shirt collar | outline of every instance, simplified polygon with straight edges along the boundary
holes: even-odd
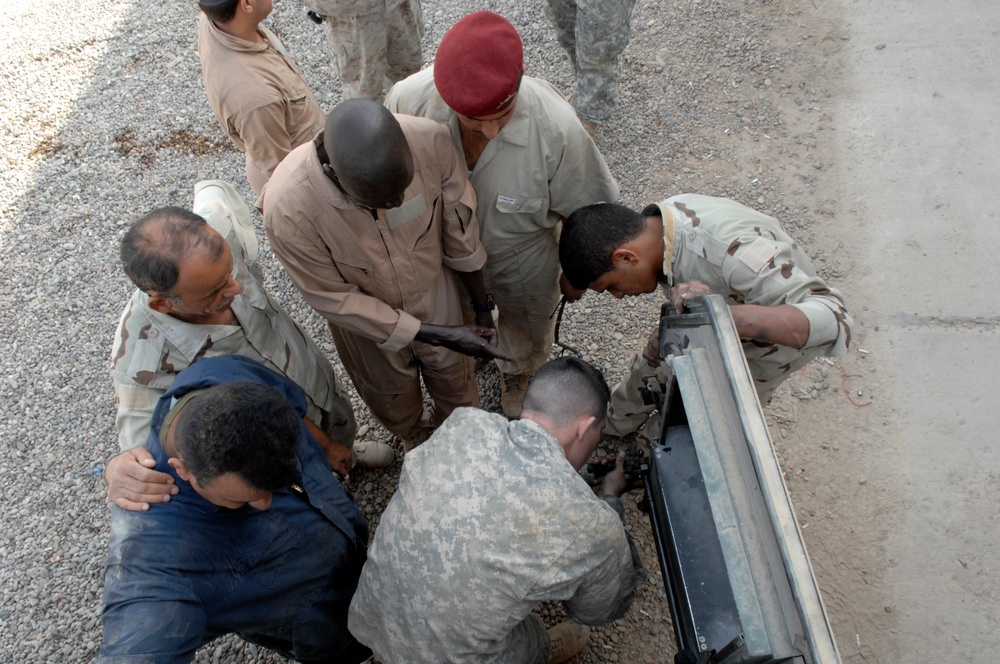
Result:
[[[242,52],[260,52],[268,50],[277,39],[267,28],[262,25],[258,26],[258,33],[265,38],[265,42],[261,43],[253,42],[234,36],[220,29],[210,20],[205,17],[210,31],[217,41],[230,50]]]
[[[209,341],[211,326],[189,323],[155,310],[148,306],[148,295],[140,291],[140,303],[146,310],[156,330],[166,338],[188,362],[191,364]],[[242,293],[234,298],[233,309],[239,320],[241,311],[248,311]]]

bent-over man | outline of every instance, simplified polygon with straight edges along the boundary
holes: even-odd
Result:
[[[245,357],[223,356],[200,360],[179,374],[156,407],[146,444],[160,472],[169,473],[180,490],[169,503],[146,512],[129,512],[112,505],[111,532],[104,574],[103,640],[98,661],[106,664],[125,661],[162,662],[192,661],[196,649],[220,635],[235,632],[246,640],[271,649],[288,658],[305,662],[362,662],[371,654],[347,630],[347,610],[365,560],[368,526],[358,506],[330,471],[325,454],[302,420],[308,408],[303,390],[289,379]]]
[[[645,572],[625,530],[621,495],[627,488],[621,458],[605,479],[599,497],[577,472],[596,450],[605,419],[609,388],[598,371],[578,358],[562,357],[542,366],[529,384],[520,421],[509,421],[500,415],[472,409],[458,409],[423,446],[408,455],[396,491],[381,518],[349,615],[350,631],[386,664],[404,663],[515,662],[529,664],[565,661],[586,646],[587,625],[601,625],[623,616],[633,602],[635,586],[645,579]],[[572,621],[548,629],[532,611],[541,601],[561,601]]]
[[[621,205],[599,204],[578,209],[566,221],[561,237],[560,258],[564,273],[574,287],[609,293],[618,298],[652,292],[660,285],[676,309],[683,312],[685,299],[714,292],[726,297],[760,401],[766,405],[774,391],[789,375],[818,356],[842,356],[850,344],[854,323],[840,292],[828,286],[816,273],[809,258],[776,219],[730,200],[694,194],[682,194],[648,206],[640,213]],[[629,376],[613,389],[607,434],[626,435],[645,424],[653,407],[643,403],[639,388],[655,375],[662,360],[658,348],[658,330],[653,330],[645,350],[634,358]]]
[[[354,385],[374,416],[409,448],[426,440],[432,430],[457,407],[480,405],[472,357],[489,358],[504,355],[489,342],[496,330],[488,310],[476,318],[477,325],[463,326],[456,275],[480,305],[487,300],[480,271],[486,260],[475,214],[475,194],[451,144],[447,130],[431,120],[394,115],[376,102],[354,99],[342,103],[329,114],[324,131],[315,141],[294,150],[277,169],[263,196],[264,225],[273,250],[308,303],[328,321],[340,357]],[[433,402],[430,414],[425,411],[421,377]]]

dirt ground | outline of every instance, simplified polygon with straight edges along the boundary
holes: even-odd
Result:
[[[990,198],[997,186],[1000,4],[971,0],[870,3],[863,0],[637,0],[630,43],[622,59],[620,109],[597,138],[628,204],[637,207],[682,191],[726,196],[775,215],[814,258],[818,271],[844,294],[859,326],[847,357],[813,362],[781,387],[765,414],[844,663],[994,662],[1000,646],[1000,529],[995,527],[1000,490],[996,431],[1000,273],[994,266],[998,219]],[[105,368],[111,334],[130,287],[115,269],[118,229],[148,205],[189,204],[190,184],[207,177],[228,177],[244,189],[241,157],[228,146],[206,104],[193,46],[195,11],[190,3],[143,4],[110,0],[99,8],[23,0],[11,4],[13,57],[28,64],[5,72],[2,160],[5,186],[0,191],[1,297],[22,314],[3,331],[5,419],[2,562],[8,569],[0,610],[0,661],[93,661],[100,641],[100,562],[108,528],[99,467],[114,449],[111,391]],[[593,631],[588,651],[573,660],[576,664],[671,662],[674,642],[648,524],[631,501],[627,517],[651,576],[626,619]],[[621,376],[658,315],[659,295],[620,301],[591,294],[568,311],[562,334],[613,380]],[[424,0],[427,44],[435,44],[458,14],[488,8],[508,15],[524,36],[528,71],[571,91],[571,71],[539,4],[508,0]],[[339,101],[325,42],[295,0],[282,0],[269,20],[298,61],[325,109]],[[56,389],[28,366],[14,373],[19,348],[63,344],[51,334],[59,326],[73,346],[75,382]],[[350,485],[374,527],[395,487],[400,466],[353,473]],[[322,345],[332,350],[325,324],[304,305],[272,256],[264,255],[269,288]],[[229,636],[202,648],[196,662],[277,662],[278,658]],[[64,442],[35,406],[69,390],[60,405],[75,434]],[[354,394],[360,439],[389,440]],[[499,409],[495,371],[480,373],[484,408]],[[57,277],[70,274],[102,294],[91,296]],[[541,611],[551,623],[560,618],[556,606]]]

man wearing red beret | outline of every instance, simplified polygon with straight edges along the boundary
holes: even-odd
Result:
[[[555,324],[551,317],[560,297],[557,225],[579,206],[598,201],[615,202],[620,191],[600,152],[562,95],[549,82],[524,75],[522,42],[515,28],[503,17],[484,10],[462,18],[444,35],[432,66],[392,86],[385,105],[394,112],[431,118],[448,126],[456,146],[463,155],[478,199],[477,209],[482,243],[489,257],[483,271],[486,286],[497,302],[499,347],[514,360],[497,362],[503,375],[502,406],[507,417],[518,417],[528,380],[549,357]]]

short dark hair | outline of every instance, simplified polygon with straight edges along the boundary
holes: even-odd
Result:
[[[199,2],[199,7],[208,19],[216,23],[227,23],[235,16],[236,10],[239,4],[239,0],[214,0],[206,3]]]
[[[565,220],[560,238],[559,257],[562,269],[569,282],[577,289],[585,289],[603,275],[613,269],[612,254],[615,249],[636,238],[646,229],[643,215],[623,205],[610,203],[598,203],[577,209]]]
[[[235,382],[214,386],[192,400],[180,414],[174,433],[174,440],[180,456],[193,476],[204,486],[221,475],[233,473],[253,489],[272,492],[290,486],[295,479],[301,420],[295,410],[277,390],[258,383]]]
[[[172,290],[179,276],[179,261],[195,249],[204,249],[214,260],[222,254],[224,241],[221,237],[207,232],[208,224],[202,217],[188,210],[178,207],[162,207],[154,210],[137,221],[123,236],[120,247],[120,256],[125,273],[136,286],[143,291],[173,296]]]
[[[521,410],[543,414],[558,426],[565,426],[581,416],[594,416],[599,420],[605,415],[610,395],[610,390],[604,377],[595,367],[576,357],[565,356],[549,361],[539,369],[529,383]]]

